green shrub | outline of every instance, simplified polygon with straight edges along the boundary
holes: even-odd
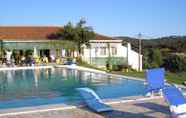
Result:
[[[108,60],[106,63],[106,70],[110,71],[108,72],[112,71],[112,68],[110,63],[109,62]]]
[[[171,55],[165,58],[163,66],[168,70],[171,72],[181,72],[186,71],[186,56],[185,55],[181,55],[173,54],[175,55]]]
[[[112,65],[112,70],[115,71],[119,71],[118,65]]]
[[[26,57],[31,56],[33,54],[33,50],[26,50],[25,53]]]
[[[159,67],[163,64],[163,60],[161,51],[158,49],[148,49],[144,51],[143,62],[144,69],[145,68],[155,68]]]
[[[121,64],[123,65],[112,65],[112,70],[115,71],[122,71],[124,69],[131,69],[131,66],[130,66],[126,64]]]
[[[73,57],[66,57],[67,62],[68,61],[72,61],[73,59]]]

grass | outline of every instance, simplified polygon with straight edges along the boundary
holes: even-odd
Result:
[[[107,71],[104,69],[102,69],[89,64],[85,63],[86,62],[84,62],[78,63],[78,66],[81,66],[94,69],[102,71]]]
[[[183,84],[184,81],[185,83],[186,79],[186,72],[179,73],[175,73],[167,72],[165,74],[165,78],[168,83]],[[144,80],[145,76],[145,72],[144,71],[142,72],[137,72],[133,71],[131,72],[111,72],[111,73],[123,75],[128,76],[136,77],[143,78]]]
[[[178,73],[174,73],[166,72],[166,75],[165,75],[167,82],[171,83],[182,84],[183,84],[184,81],[185,83],[186,79],[186,72]]]
[[[168,83],[183,84],[184,81],[185,83],[186,79],[186,72],[179,73],[175,73],[167,72],[165,74],[165,79],[166,79]],[[137,77],[144,79],[145,79],[145,73],[144,71],[140,72],[133,71],[125,72],[117,71],[114,71],[110,72],[110,73],[122,75],[128,76]],[[95,69],[103,71],[107,71],[106,70],[98,68],[89,64],[83,63],[82,63],[78,65],[82,66]]]
[[[145,78],[145,73],[143,72],[139,72],[133,71],[125,72],[117,71],[113,71],[110,73],[116,74],[128,76],[137,77],[141,78]]]

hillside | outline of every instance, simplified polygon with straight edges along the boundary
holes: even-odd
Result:
[[[182,52],[186,53],[186,36],[170,36],[168,37],[164,37],[153,39],[143,39],[142,42],[142,49],[153,48],[158,48],[162,50],[162,49],[165,50],[172,52]],[[123,40],[123,42],[127,42],[126,41],[131,43],[134,50],[138,51],[138,41],[139,43],[138,39],[133,38],[129,37],[125,37],[119,36],[121,37],[116,37]]]

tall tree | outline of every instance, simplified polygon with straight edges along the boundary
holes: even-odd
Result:
[[[67,23],[68,24],[64,26],[64,30],[63,30],[58,33],[61,39],[62,38],[63,40],[67,40],[75,42],[78,48],[79,55],[81,52],[81,46],[85,44],[85,45],[89,46],[89,42],[90,40],[95,38],[95,34],[92,28],[92,27],[84,25],[86,24],[86,21],[81,19],[74,27],[73,24],[71,22]]]
[[[59,31],[58,35],[59,33],[59,38],[62,39],[72,41],[76,40],[75,39],[75,32],[74,27],[71,22],[68,22],[64,27],[64,29],[60,31]]]
[[[149,68],[153,68],[160,67],[162,65],[163,61],[161,51],[158,49],[150,49],[148,53],[148,63],[150,64],[147,64],[151,67]]]
[[[84,25],[86,24],[86,21],[82,19],[76,24],[76,25],[74,29],[75,31],[75,36],[74,41],[77,43],[78,49],[79,54],[81,51],[81,47],[84,43],[86,46],[89,46],[89,42],[90,40],[95,38],[95,34],[92,28],[92,27]]]

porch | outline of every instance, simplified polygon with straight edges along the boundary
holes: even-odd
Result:
[[[54,62],[55,59],[60,58],[73,57],[77,57],[77,53],[74,48],[70,48],[66,45],[64,44],[67,44],[61,41],[1,41],[0,48],[1,49],[0,52],[1,52],[0,55],[2,63],[5,61],[6,61],[6,51],[10,51],[11,53],[11,59],[14,59],[15,63],[15,64],[19,64],[22,57],[28,58],[32,58],[36,57],[36,56],[40,58],[47,57],[49,62]],[[70,43],[68,43],[69,46],[73,45]]]

